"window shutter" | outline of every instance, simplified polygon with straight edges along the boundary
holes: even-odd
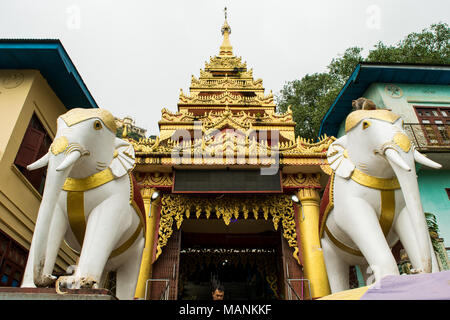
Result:
[[[25,167],[37,160],[37,157],[44,138],[45,137],[45,133],[31,127],[28,127],[21,145],[20,147],[14,163],[19,166]]]
[[[25,174],[31,183],[39,193],[43,194],[43,186],[40,185],[43,183],[44,176],[45,178],[47,167],[42,168],[30,171],[27,170],[27,172],[23,174]],[[41,145],[38,153],[36,159],[38,159],[45,155],[48,151],[48,148],[44,140],[44,142]]]

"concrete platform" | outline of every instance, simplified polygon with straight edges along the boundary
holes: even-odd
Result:
[[[69,290],[64,294],[57,294],[54,288],[26,288],[4,287],[0,287],[0,300],[118,300],[109,290],[103,289],[85,289]]]

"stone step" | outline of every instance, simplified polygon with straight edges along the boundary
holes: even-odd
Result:
[[[0,300],[118,300],[109,290],[103,289],[83,289],[69,290],[64,294],[60,294],[56,292],[55,288],[27,288],[5,287],[0,287]]]

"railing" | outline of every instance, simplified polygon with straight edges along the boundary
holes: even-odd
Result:
[[[410,123],[404,123],[404,129],[417,149],[420,151],[429,152],[450,152],[450,124],[432,124]]]
[[[288,300],[294,300],[292,295],[292,291],[298,300],[305,300],[305,295],[304,288],[305,286],[303,282],[307,282],[307,293],[306,298],[307,296],[310,301],[311,299],[311,290],[310,283],[309,279],[299,278],[290,278],[286,279],[286,283],[287,283],[289,288],[288,293]],[[293,281],[300,281],[301,283],[301,291],[300,296],[293,287],[291,283]]]
[[[148,290],[149,282],[153,282],[164,281],[165,283],[165,288],[161,295],[159,300],[169,300],[170,283],[170,279],[148,279],[146,282],[145,292],[145,296],[144,299],[146,300],[148,299],[147,294]]]

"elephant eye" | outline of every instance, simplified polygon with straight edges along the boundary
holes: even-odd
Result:
[[[363,130],[367,129],[371,124],[369,121],[363,121],[362,126]]]
[[[94,125],[93,125],[95,130],[98,130],[102,129],[102,125],[100,121],[98,120],[97,119],[94,123]]]

